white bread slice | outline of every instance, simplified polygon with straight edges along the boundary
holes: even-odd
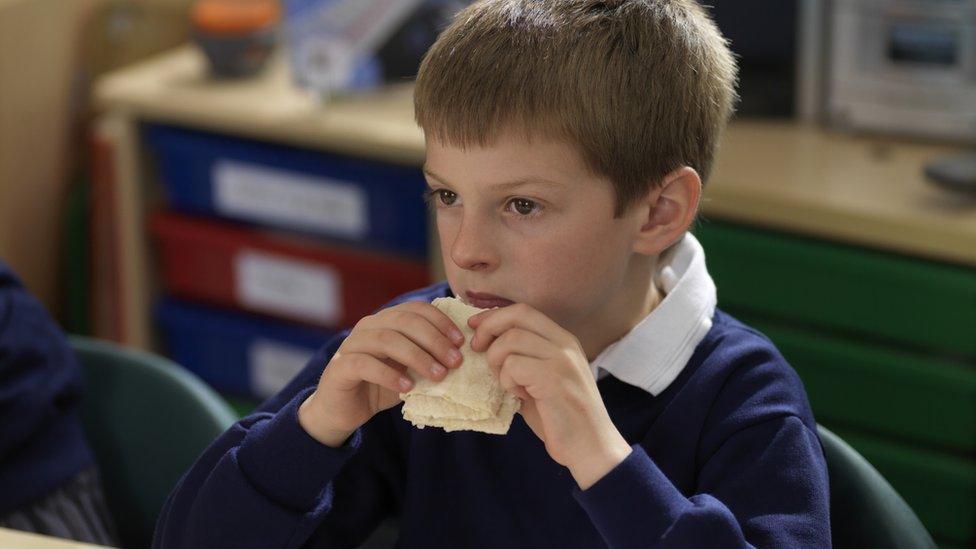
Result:
[[[449,370],[447,375],[441,382],[435,382],[407,370],[415,383],[413,389],[399,396],[405,401],[402,410],[403,417],[419,428],[429,426],[442,428],[446,431],[469,430],[493,434],[507,434],[515,413],[520,409],[521,401],[512,394],[503,390],[487,363],[484,353],[476,353],[469,346],[475,331],[466,325],[468,318],[483,310],[466,304],[455,298],[438,298],[431,303],[450,317],[465,336],[465,342],[460,351],[464,360],[459,368]]]

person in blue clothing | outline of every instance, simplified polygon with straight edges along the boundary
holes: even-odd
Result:
[[[700,245],[688,229],[695,220],[716,147],[735,103],[736,63],[718,29],[695,0],[488,0],[471,4],[444,30],[421,63],[415,90],[415,115],[425,134],[428,198],[434,208],[446,281],[401,296],[328,342],[286,388],[217,439],[184,476],[160,513],[155,547],[356,547],[387,517],[399,517],[398,547],[723,547],[830,547],[828,468],[801,379],[766,337],[717,308],[717,294]],[[411,374],[439,380],[456,367],[463,340],[450,319],[429,303],[447,295],[488,310],[470,319],[472,349],[484,353],[503,386],[521,399],[521,408],[506,435],[415,428],[401,417],[398,394],[412,387]]]
[[[113,522],[106,506],[98,471],[84,434],[78,413],[83,391],[81,369],[64,336],[40,302],[28,292],[10,268],[0,260],[0,527],[26,531],[103,545],[115,545],[117,538]]]

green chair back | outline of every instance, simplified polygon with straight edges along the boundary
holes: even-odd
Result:
[[[897,549],[936,548],[935,542],[919,519],[903,499],[872,465],[838,436],[819,424],[818,433],[824,447],[830,480],[830,506],[833,548],[874,548]]]
[[[84,428],[100,469],[108,503],[124,548],[149,547],[157,516],[167,496],[179,479],[209,443],[238,419],[226,402],[195,376],[171,361],[158,356],[87,338],[71,337],[70,342],[82,365],[87,385],[82,410]]]

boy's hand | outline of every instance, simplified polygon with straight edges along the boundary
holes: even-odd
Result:
[[[528,425],[545,444],[546,450],[555,461],[569,468],[581,489],[589,488],[630,454],[631,448],[610,419],[583,351],[576,337],[539,311],[524,303],[486,311],[470,317],[468,324],[476,331],[470,346],[477,352],[486,352],[488,364],[498,376],[503,387],[522,399],[520,413]]]
[[[353,432],[377,413],[400,403],[399,393],[412,389],[412,381],[405,373],[408,368],[431,380],[442,381],[448,368],[457,368],[461,362],[460,348],[464,342],[463,336],[449,317],[429,303],[407,302],[380,311],[359,321],[338,349],[323,372],[316,390],[299,408],[299,422],[308,433],[322,443],[335,447],[340,447]]]

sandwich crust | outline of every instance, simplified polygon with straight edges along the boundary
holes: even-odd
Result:
[[[399,396],[405,401],[401,411],[404,418],[420,429],[429,426],[442,428],[446,431],[469,430],[493,434],[507,434],[515,413],[519,410],[522,401],[502,388],[497,377],[493,374],[483,353],[476,353],[469,347],[475,331],[467,325],[467,319],[483,310],[466,304],[455,298],[438,298],[431,303],[450,317],[465,336],[465,342],[460,351],[464,360],[459,368],[450,370],[443,380],[436,382],[412,373],[408,373],[414,381],[414,389]]]

